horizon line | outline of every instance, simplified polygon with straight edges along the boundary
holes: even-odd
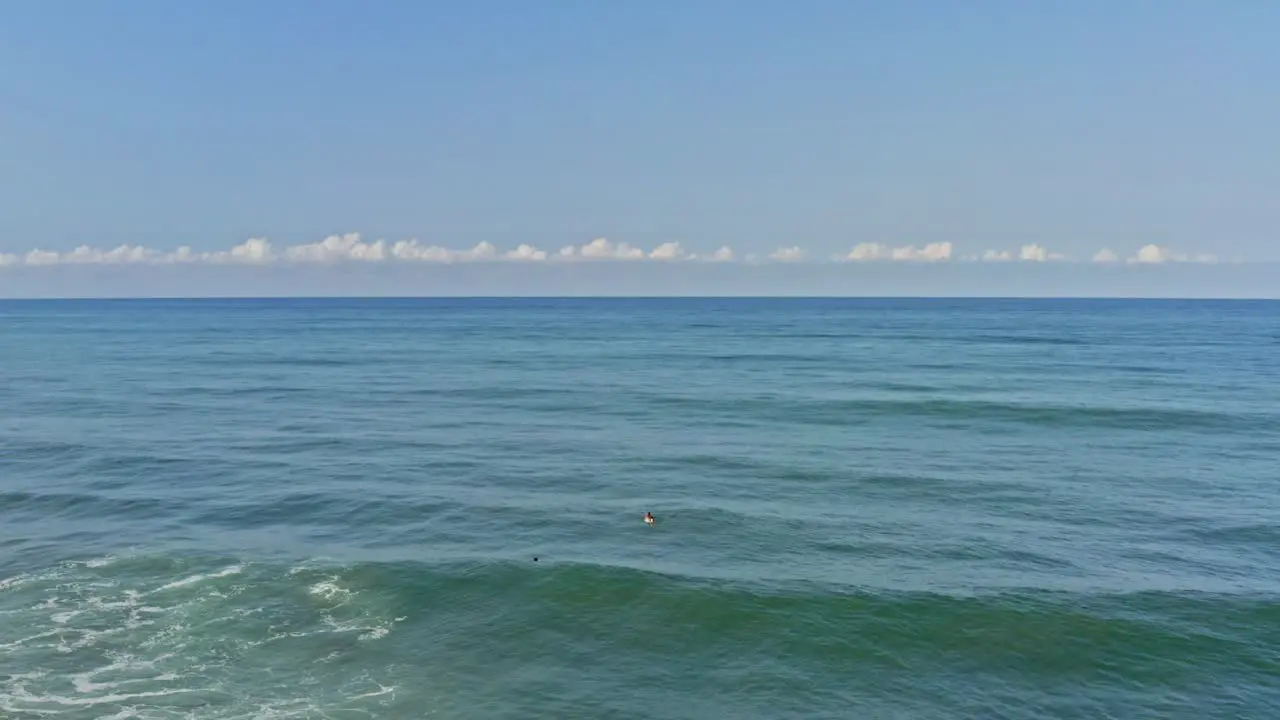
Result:
[[[174,301],[227,301],[348,300],[666,300],[1011,300],[1068,301],[1074,300],[1095,301],[1163,301],[1174,302],[1197,301],[1220,302],[1279,302],[1280,296],[1186,296],[1164,295],[790,295],[654,295],[648,294],[626,295],[484,295],[450,294],[430,295],[394,294],[390,295],[142,295],[135,296],[115,295],[0,297],[0,302],[47,302],[92,301],[117,302],[161,300]]]

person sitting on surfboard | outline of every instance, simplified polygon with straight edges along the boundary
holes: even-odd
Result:
[[[644,515],[644,522],[648,525],[653,526],[655,522],[655,519],[650,512],[646,511]]]

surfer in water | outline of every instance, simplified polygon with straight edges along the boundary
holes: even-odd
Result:
[[[650,512],[646,511],[643,518],[644,521],[647,525],[652,526],[655,524],[655,519]]]

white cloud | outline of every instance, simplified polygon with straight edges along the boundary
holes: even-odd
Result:
[[[471,249],[458,254],[459,259],[463,261],[478,261],[491,260],[497,257],[498,253],[496,247],[492,244],[486,241],[482,241]]]
[[[804,259],[805,255],[805,251],[797,246],[791,246],[789,247],[779,248],[768,256],[770,260],[781,262],[796,262]]]
[[[624,242],[616,244],[605,238],[598,238],[580,247],[564,247],[560,252],[561,258],[568,258],[579,257],[592,260],[643,260],[646,256],[645,252],[639,248],[635,248]]]
[[[59,252],[35,249],[21,255],[0,255],[8,261],[0,261],[0,266],[11,265],[41,266],[62,265],[94,265],[202,263],[217,264],[233,263],[254,264],[270,262],[275,259],[270,243],[263,239],[251,239],[226,251],[197,253],[187,246],[183,246],[172,252],[165,252],[150,248],[125,244],[109,250],[103,250],[84,245],[67,252]]]
[[[491,260],[497,257],[497,248],[488,242],[482,242],[468,250],[455,250],[433,245],[423,245],[415,239],[404,241],[398,241],[391,247],[391,258],[401,261],[449,264],[453,263]]]
[[[1067,259],[1064,255],[1050,252],[1044,247],[1037,244],[1026,244],[1021,247],[1019,253],[1019,259],[1023,261],[1034,262],[1060,261]]]
[[[194,252],[189,246],[181,246],[174,253],[167,255],[160,255],[158,261],[162,263],[192,263],[204,261],[206,254]]]
[[[1153,244],[1144,246],[1140,249],[1135,257],[1131,259],[1131,262],[1150,264],[1157,264],[1166,262],[1171,260],[1171,254],[1168,249]]]
[[[689,257],[678,242],[667,242],[660,245],[647,255],[650,259],[671,261],[685,259]]]
[[[460,250],[420,243],[417,239],[403,240],[392,243],[380,239],[371,243],[363,240],[358,232],[340,235],[332,235],[317,242],[288,246],[278,251],[267,239],[253,238],[227,250],[211,252],[196,252],[186,245],[168,253],[140,246],[123,245],[112,250],[101,250],[82,245],[69,252],[58,252],[36,249],[20,255],[0,254],[0,266],[40,266],[64,264],[169,264],[192,263],[217,264],[328,264],[348,262],[391,262],[454,263],[493,261],[537,262],[582,260],[679,261],[701,259],[726,263],[734,259],[733,251],[726,246],[703,258],[687,251],[677,242],[663,243],[649,252],[625,243],[599,238],[580,246],[567,246],[552,255],[527,243],[502,253],[490,242],[481,242],[470,249]]]
[[[853,248],[843,259],[853,261],[862,261],[882,259],[888,259],[891,255],[891,249],[878,243],[861,243]]]
[[[1212,254],[1205,254],[1187,255],[1174,252],[1170,248],[1153,244],[1149,244],[1141,247],[1135,256],[1127,261],[1132,264],[1160,264],[1173,262],[1182,263],[1188,262],[1195,263],[1217,263],[1217,257]]]
[[[371,244],[362,242],[358,233],[349,233],[341,236],[332,235],[319,242],[294,246],[286,249],[285,257],[288,261],[297,262],[331,263],[341,261],[382,261],[387,259],[388,254],[385,242],[381,239]]]
[[[718,262],[732,262],[735,257],[733,250],[727,246],[723,246],[720,248],[707,258],[708,260]]]
[[[1043,262],[1068,260],[1066,256],[1061,254],[1052,252],[1039,244],[1025,244],[1015,253],[1009,250],[986,250],[978,259],[987,262],[1009,262],[1017,260],[1024,262]],[[970,256],[965,259],[975,259]]]
[[[23,263],[30,266],[54,265],[58,263],[60,257],[59,253],[34,249],[25,254],[23,259]]]
[[[269,241],[261,238],[252,238],[232,248],[228,251],[224,251],[202,254],[202,260],[215,264],[266,264],[274,261],[276,256]]]
[[[170,251],[125,244],[108,250],[82,245],[65,252],[36,249],[23,253],[0,253],[0,269],[62,265],[164,265],[187,264],[232,265],[367,263],[420,263],[517,262],[532,263],[589,261],[706,262],[736,262],[739,258],[729,246],[723,246],[709,254],[693,253],[677,242],[663,242],[650,250],[602,238],[548,252],[527,243],[502,251],[487,241],[462,250],[421,243],[415,239],[392,242],[380,239],[371,242],[363,240],[358,232],[329,236],[319,241],[277,248],[266,238],[251,238],[229,249],[216,251],[196,251],[186,245]],[[953,243],[941,242],[924,245],[895,247],[877,243],[858,244],[849,253],[832,258],[837,261],[886,261],[941,262],[953,259]],[[1210,263],[1219,261],[1211,254],[1182,254],[1160,245],[1150,244],[1140,248],[1134,256],[1124,261],[1130,264]],[[1017,251],[992,249],[963,259],[993,262],[1043,262],[1067,259],[1037,244],[1026,244]],[[763,261],[790,263],[803,261],[809,254],[798,245],[779,248],[768,255],[747,254],[742,260],[751,265]],[[1122,261],[1117,253],[1103,249],[1092,257],[1094,263],[1114,263]]]
[[[934,242],[919,248],[914,246],[892,247],[877,243],[862,243],[856,246],[840,260],[857,262],[876,261],[909,261],[938,262],[950,260],[953,253],[953,245],[949,242]]]
[[[69,252],[60,255],[56,262],[86,264],[109,264],[146,263],[154,261],[162,253],[140,246],[121,245],[107,252],[82,245]]]
[[[508,252],[503,256],[508,259],[538,262],[546,260],[548,256],[546,252],[527,244],[521,244],[514,250]]]
[[[421,245],[416,239],[398,241],[393,245],[391,253],[396,260],[407,261],[437,262],[446,263],[454,261],[455,251],[441,247]]]

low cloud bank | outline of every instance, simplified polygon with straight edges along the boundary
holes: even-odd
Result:
[[[266,238],[251,238],[227,250],[197,251],[185,246],[169,251],[127,244],[106,250],[83,245],[67,252],[34,249],[24,253],[0,253],[0,268],[70,265],[235,265],[371,263],[423,263],[446,264],[486,262],[537,263],[595,262],[739,262],[739,256],[727,245],[705,254],[687,250],[679,241],[664,242],[649,250],[603,237],[550,252],[525,243],[505,251],[486,241],[466,249],[455,249],[413,240],[367,242],[357,233],[329,236],[320,241],[277,248]],[[846,253],[830,258],[839,263],[899,262],[918,263],[944,263],[958,259],[952,242],[933,242],[919,247],[912,245],[894,246],[877,243],[859,243]],[[1111,249],[1099,250],[1090,260],[1098,264],[1218,263],[1213,254],[1185,254],[1164,246],[1148,244],[1126,259]],[[959,259],[969,261],[994,262],[1071,262],[1072,258],[1037,244],[1023,244],[1018,250],[994,249]],[[747,263],[799,263],[809,258],[808,251],[797,245],[781,247],[763,256],[750,254],[741,259]]]

